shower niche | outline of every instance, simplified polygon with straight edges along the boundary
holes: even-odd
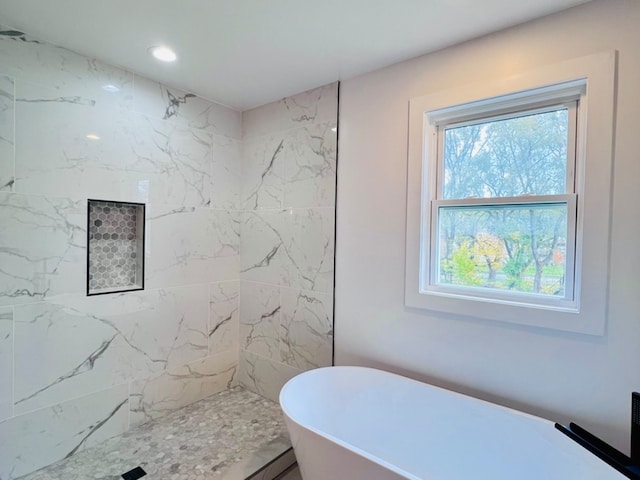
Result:
[[[87,247],[87,295],[93,295],[140,290],[144,289],[145,204],[114,201],[88,199]]]

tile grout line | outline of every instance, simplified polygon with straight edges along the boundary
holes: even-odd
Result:
[[[13,119],[13,140],[12,144],[13,164],[13,183],[9,192],[12,193],[16,190],[16,176],[17,172],[16,163],[16,122],[16,88],[17,78],[12,76],[13,80],[12,84],[13,92],[12,103]]]
[[[207,337],[207,348],[208,356],[212,356],[211,341],[210,333],[211,331],[211,312],[212,308],[211,304],[212,294],[212,284],[208,284],[207,293],[208,291],[207,304],[207,311],[206,328],[205,333]]]
[[[251,283],[251,284],[275,287],[282,289],[289,290],[298,291],[311,294],[324,295],[331,295],[333,291],[313,290],[300,288],[293,286],[284,285],[266,282],[264,282],[248,279],[240,279],[241,281]]]
[[[16,337],[15,332],[15,306],[13,305],[11,306],[12,320],[12,345],[11,360],[12,364],[11,369],[12,379],[12,383],[11,416],[8,418],[13,418],[16,416],[15,413],[16,389],[15,390],[16,376],[16,363],[15,358],[16,354],[15,341]]]

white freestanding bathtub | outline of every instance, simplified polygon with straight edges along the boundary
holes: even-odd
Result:
[[[619,480],[627,478],[554,428],[553,422],[386,372],[362,367],[329,367],[303,373],[290,380],[280,392],[280,401],[302,475],[304,480],[391,480],[402,479],[425,480]]]

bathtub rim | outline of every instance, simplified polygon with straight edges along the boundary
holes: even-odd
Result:
[[[291,378],[282,388],[279,395],[279,402],[282,408],[286,413],[286,409],[282,401],[285,390],[289,390],[296,379],[303,377],[325,374],[329,370],[339,370],[368,371],[385,376],[399,378],[403,380],[414,384],[418,384],[457,396],[466,398],[503,411],[545,423],[554,428],[555,422],[546,418],[531,414],[470,395],[462,393],[442,387],[423,381],[418,380],[399,374],[377,368],[358,366],[339,365],[335,366],[322,367],[303,372]],[[291,417],[287,412],[287,416]]]
[[[311,432],[340,446],[347,450],[397,474],[405,477],[409,480],[431,480],[419,477],[380,458],[369,453],[354,445],[321,430],[301,423],[295,417],[290,414],[283,402],[283,396],[285,396],[287,391],[292,389],[292,385],[298,377],[324,374],[329,369],[354,370],[367,370],[399,377],[419,383],[424,383],[382,370],[368,367],[350,366],[329,366],[303,372],[290,379],[282,388],[279,395],[279,403],[287,419],[291,421],[301,428]],[[295,445],[293,447],[295,451]]]
[[[430,480],[418,476],[384,460],[350,443],[312,426],[303,424],[291,414],[286,405],[286,397],[288,392],[293,389],[298,378],[327,374],[329,370],[358,371],[369,371],[387,377],[394,377],[413,384],[419,384],[427,388],[432,388],[459,397],[463,397],[499,410],[545,424],[551,429],[555,430],[555,423],[548,419],[468,395],[394,373],[376,368],[359,366],[329,366],[303,372],[290,379],[281,389],[279,397],[279,402],[287,420],[294,422],[297,426],[313,433],[336,444],[345,449],[410,480]]]

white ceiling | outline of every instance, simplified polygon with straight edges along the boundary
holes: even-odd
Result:
[[[241,110],[247,109],[334,81],[348,78],[582,3],[586,0],[0,0],[0,23],[56,44]],[[160,64],[148,55],[147,48],[158,44],[168,44],[178,52],[179,60],[174,64]]]

